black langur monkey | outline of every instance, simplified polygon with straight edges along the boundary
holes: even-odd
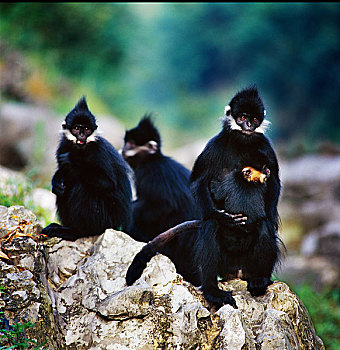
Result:
[[[203,222],[198,232],[198,238],[195,244],[195,265],[199,266],[201,275],[201,288],[206,299],[218,305],[227,304],[236,305],[230,292],[221,291],[217,285],[218,276],[228,279],[238,276],[238,272],[242,269],[242,278],[248,282],[247,289],[254,296],[264,295],[267,286],[271,284],[271,274],[279,259],[280,249],[280,241],[277,235],[279,220],[277,209],[280,192],[279,168],[276,155],[269,141],[263,134],[266,126],[264,106],[255,85],[236,93],[225,110],[225,121],[221,132],[209,141],[206,147],[197,159],[194,165],[191,178],[193,194],[201,211]],[[232,224],[224,218],[224,211],[231,214],[242,213],[248,218],[245,224]]]
[[[122,150],[122,155],[134,171],[135,176],[136,194],[137,198],[133,203],[133,222],[129,234],[136,240],[147,242],[162,232],[184,221],[198,218],[196,207],[190,188],[190,171],[170,157],[164,155],[161,151],[161,138],[159,132],[153,123],[151,114],[146,114],[139,122],[137,126],[125,132],[124,143]]]
[[[218,288],[218,278],[225,280],[238,277],[242,270],[241,277],[248,282],[248,291],[254,296],[263,295],[270,284],[272,271],[279,260],[281,243],[277,234],[279,222],[277,208],[280,192],[279,168],[276,155],[269,141],[263,134],[266,126],[264,105],[254,85],[237,93],[225,109],[225,118],[221,132],[210,140],[195,162],[191,177],[191,188],[201,213],[201,221],[193,221],[180,225],[158,236],[138,253],[128,270],[126,278],[128,284],[132,284],[141,274],[146,264],[159,248],[174,236],[187,235],[186,231],[196,229],[196,235],[188,236],[192,244],[187,254],[190,260],[186,264],[191,264],[191,268],[199,273],[199,283],[206,300],[219,307],[226,303],[236,307],[236,303],[230,292],[223,291]],[[241,212],[246,218],[239,217]]]
[[[52,192],[56,194],[57,213],[62,225],[53,222],[40,232],[50,237],[58,237],[68,240],[73,241],[81,237],[87,237],[101,234],[108,228],[119,229],[123,231],[129,230],[131,222],[131,212],[132,194],[130,182],[128,175],[132,170],[113,146],[97,133],[96,119],[89,110],[84,96],[79,101],[73,110],[69,112],[62,125],[62,136],[56,154],[58,167],[52,179]]]

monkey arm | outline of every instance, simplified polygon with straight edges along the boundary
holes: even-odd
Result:
[[[215,220],[221,224],[229,226],[239,225],[243,225],[247,222],[247,217],[244,217],[242,213],[236,214],[232,214],[228,213],[223,210],[218,210],[215,205],[212,199],[208,186],[203,183],[197,182],[192,184],[192,190],[197,201],[199,203],[203,220],[207,220],[211,219]]]
[[[246,223],[247,218],[241,214],[232,215],[222,210],[218,210],[215,205],[209,188],[209,184],[214,177],[219,177],[219,173],[214,165],[215,162],[213,149],[214,147],[213,143],[209,143],[205,150],[200,155],[197,159],[194,165],[191,177],[191,190],[196,201],[201,211],[201,217],[205,220],[213,219],[224,225],[242,225]],[[223,167],[220,172],[223,173]]]
[[[115,192],[116,188],[116,179],[118,176],[117,171],[110,171],[100,158],[91,155],[87,157],[76,157],[73,153],[65,152],[57,156],[59,167],[61,171],[67,173],[66,177],[70,183],[66,184],[72,186],[73,183],[82,183],[84,187],[95,193],[101,192],[104,196],[112,197]]]
[[[211,173],[214,168],[211,162],[212,156],[209,151],[211,147],[208,146],[201,154],[197,159],[194,165],[191,177],[191,190],[196,202],[200,209],[202,218],[205,220],[215,217],[221,219],[225,214],[221,213],[216,207],[214,203],[209,189],[209,185],[213,177]]]
[[[64,178],[63,171],[60,169],[58,169],[55,173],[51,180],[52,186],[52,191],[55,195],[59,196],[61,196],[64,194],[65,190]]]
[[[104,170],[99,168],[95,168],[90,170],[87,174],[81,174],[81,180],[85,187],[92,192],[97,194],[100,193],[104,196],[115,199],[115,193],[117,189],[117,182],[114,176],[108,176]]]
[[[79,238],[81,237],[79,233],[73,229],[71,228],[62,226],[56,223],[52,223],[43,229],[40,233],[40,235],[44,235],[50,237],[48,238],[55,237],[62,238],[62,239],[70,241],[74,241]]]
[[[270,170],[270,176],[266,184],[267,187],[265,197],[265,202],[266,212],[269,219],[274,226],[277,231],[279,224],[279,218],[277,208],[278,203],[281,191],[281,185],[279,175],[279,167],[277,159],[273,149],[269,145],[267,151],[269,161],[268,166]]]
[[[213,202],[208,186],[205,182],[197,180],[198,181],[193,182],[191,186],[191,189],[193,194],[196,201],[200,206],[201,212],[203,219],[207,219],[211,216],[213,212],[217,210]]]
[[[278,230],[279,224],[279,217],[277,209],[277,207],[279,199],[281,187],[280,181],[278,176],[271,176],[269,180],[267,182],[267,188],[265,196],[265,208],[268,218],[274,226],[276,230]]]

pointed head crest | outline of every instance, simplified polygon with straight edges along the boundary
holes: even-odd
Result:
[[[251,115],[257,115],[264,118],[265,114],[265,108],[263,103],[259,95],[256,85],[252,85],[238,92],[232,99],[229,104],[230,108],[230,113],[234,118],[244,112],[248,113]]]
[[[87,103],[85,97],[82,97],[78,102],[74,108],[68,113],[65,119],[65,127],[69,129],[71,126],[75,124],[90,125],[93,130],[97,129],[96,119],[95,118],[88,108]]]
[[[150,141],[156,141],[159,150],[161,145],[161,140],[160,135],[158,129],[154,125],[152,119],[152,114],[146,114],[140,121],[136,127],[126,131],[125,136],[125,142],[130,140],[134,141],[136,145],[143,145]]]

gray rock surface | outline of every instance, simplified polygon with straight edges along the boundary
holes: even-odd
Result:
[[[239,309],[226,305],[218,310],[210,309],[199,290],[183,280],[169,259],[162,255],[155,256],[148,265],[140,279],[132,286],[126,287],[124,275],[134,256],[144,244],[133,240],[123,232],[108,230],[103,234],[89,239],[81,239],[71,243],[54,239],[38,243],[32,238],[20,237],[4,243],[10,259],[0,261],[0,283],[6,287],[1,296],[0,306],[9,322],[29,320],[37,325],[31,329],[31,336],[40,341],[47,340],[45,348],[62,349],[90,349],[94,350],[133,349],[250,349],[324,349],[322,342],[316,335],[307,311],[296,295],[283,282],[275,282],[264,296],[253,298],[246,290],[246,282],[237,279],[220,285],[223,289],[232,291]],[[32,237],[36,236],[39,229],[33,214],[21,207],[9,208],[0,207],[0,220],[3,228],[9,227],[14,230],[11,213],[15,212],[20,223],[24,217],[29,218]]]

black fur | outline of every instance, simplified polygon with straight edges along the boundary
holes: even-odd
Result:
[[[276,155],[268,139],[261,133],[245,133],[240,130],[233,130],[227,120],[221,132],[211,140],[195,162],[191,177],[193,194],[201,210],[201,214],[204,222],[198,232],[198,238],[194,248],[195,252],[195,266],[199,266],[201,274],[202,290],[207,300],[211,301],[219,305],[226,303],[234,304],[229,295],[225,298],[225,293],[219,290],[217,286],[217,276],[228,279],[237,276],[239,270],[242,270],[243,278],[248,281],[248,289],[253,296],[264,294],[268,285],[272,283],[270,279],[273,270],[279,259],[279,240],[277,236],[277,232],[279,221],[277,210],[277,206],[280,194],[279,168]],[[238,93],[231,101],[231,116],[235,118],[243,113],[257,118],[262,122],[264,115],[264,107],[258,95],[256,88],[252,87]],[[270,175],[265,183],[248,182],[242,175],[242,170],[249,166],[259,170],[270,171]],[[241,213],[248,217],[246,224],[230,224],[223,216],[222,209],[231,214]]]
[[[52,192],[56,194],[57,213],[62,224],[50,224],[41,233],[51,237],[60,237],[67,240],[75,240],[81,237],[87,237],[101,234],[108,228],[124,230],[129,230],[131,222],[131,206],[132,198],[130,182],[128,176],[131,170],[122,157],[107,140],[102,137],[93,134],[97,128],[95,118],[88,109],[85,98],[82,98],[71,112],[66,116],[64,126],[64,133],[61,139],[56,153],[58,168],[52,179]],[[80,140],[80,136],[71,141],[72,135],[70,133],[77,124],[87,129],[89,134],[83,138],[93,137],[91,142],[80,144],[74,140]]]
[[[190,189],[190,171],[170,157],[164,155],[161,151],[161,140],[159,132],[152,122],[150,115],[145,115],[136,127],[126,131],[122,153],[124,157],[133,169],[135,174],[136,194],[137,198],[133,204],[133,224],[129,233],[136,240],[147,242],[162,232],[177,224],[197,217],[194,201]],[[139,149],[135,156],[128,156],[128,151],[135,151]],[[150,141],[154,142],[150,147]]]
[[[174,240],[167,244],[167,255],[171,257],[176,266],[180,266],[185,272],[192,271],[183,277],[195,285],[200,285],[206,299],[218,307],[227,304],[236,305],[231,293],[220,290],[217,284],[218,277],[226,280],[237,277],[242,269],[242,278],[248,281],[248,289],[253,296],[263,295],[271,282],[271,274],[279,260],[281,242],[277,235],[279,220],[277,209],[281,186],[279,176],[279,168],[276,155],[268,139],[258,131],[264,118],[264,107],[256,88],[253,86],[236,94],[230,103],[231,109],[220,133],[210,140],[195,162],[191,177],[191,188],[201,213],[201,224],[199,229],[183,233]],[[132,284],[141,274],[143,267],[152,257],[146,246],[144,255],[140,252],[129,268],[126,278],[128,284]],[[244,167],[251,167],[267,175],[264,183],[246,181],[243,171]],[[245,222],[239,213],[248,217]],[[238,120],[233,123],[230,122],[233,117]]]

